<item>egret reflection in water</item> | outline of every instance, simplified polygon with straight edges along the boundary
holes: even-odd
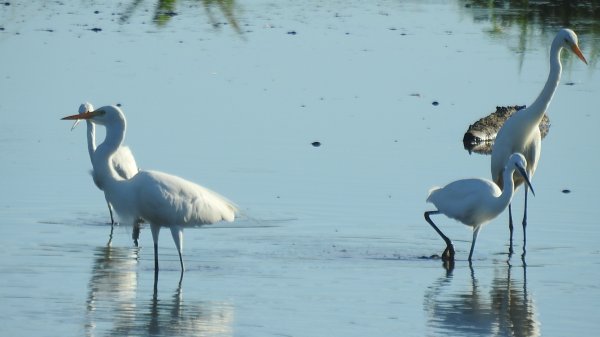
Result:
[[[595,34],[600,30],[600,11],[597,10],[598,6],[597,1],[593,0],[575,1],[522,1],[508,0],[498,1],[476,0],[461,0],[459,4],[461,10],[472,15],[474,21],[490,26],[485,31],[493,38],[499,41],[503,40],[508,43],[511,49],[516,51],[520,57],[519,68],[523,65],[526,55],[525,51],[532,48],[536,35],[540,32],[549,36],[554,35],[556,31],[562,27],[573,27],[580,35]],[[600,55],[600,39],[587,39],[585,45],[589,49],[585,51],[591,66],[596,64]],[[518,31],[516,40],[509,38],[510,34],[505,33],[513,28]],[[573,59],[572,55],[564,55],[567,62]],[[541,38],[539,42],[544,46],[547,36]]]
[[[107,328],[103,325],[113,325],[114,327],[131,325],[135,316],[136,305],[137,277],[136,266],[139,259],[139,248],[113,247],[109,245],[96,248],[92,268],[91,277],[88,287],[86,333],[90,336],[95,335],[95,330]]]
[[[135,326],[136,330],[127,333],[168,336],[233,336],[233,306],[225,302],[184,302],[182,284],[180,283],[171,297],[163,300],[159,299],[158,292],[154,292],[152,298],[147,305],[146,313],[142,313],[144,320],[140,324]]]
[[[494,276],[490,286],[481,285],[471,267],[470,282],[462,283],[455,279],[452,270],[446,271],[444,275],[434,282],[425,293],[424,302],[424,310],[428,316],[429,327],[435,330],[433,335],[464,336],[515,336],[532,337],[541,335],[540,325],[537,319],[536,308],[527,288],[526,271],[526,265],[522,266],[523,275],[522,279],[514,278],[513,267],[509,264],[497,264],[494,270]],[[469,284],[466,289],[457,287]]]
[[[235,0],[200,0],[188,2],[180,2],[178,7],[178,0],[158,0],[154,8],[154,12],[152,20],[157,26],[162,27],[169,23],[172,18],[178,15],[178,11],[183,10],[188,10],[191,8],[195,8],[194,4],[201,5],[204,9],[206,15],[214,28],[219,28],[225,24],[220,22],[216,13],[220,13],[225,19],[227,24],[238,34],[242,33],[237,17],[238,8]],[[133,0],[127,6],[125,10],[121,15],[120,22],[124,23],[128,21],[145,1],[141,0]]]
[[[147,289],[140,288],[137,272],[139,248],[128,248],[106,246],[96,248],[88,294],[85,330],[87,336],[105,335],[110,336],[142,336],[146,335],[159,336],[233,336],[233,306],[225,302],[197,301],[184,301],[181,283],[179,283],[174,292],[162,299],[155,284]]]

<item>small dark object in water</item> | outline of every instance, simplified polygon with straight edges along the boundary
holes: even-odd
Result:
[[[322,144],[318,141],[315,141],[311,143],[313,147],[320,147],[321,145]]]
[[[93,14],[97,14],[101,13],[97,10],[93,12],[95,13]]]
[[[433,254],[429,256],[419,256],[418,259],[429,260],[437,260],[441,259],[441,256],[437,254]]]
[[[571,193],[571,190],[569,189],[564,189],[563,188],[562,193],[566,194]]]
[[[94,32],[99,32],[103,30],[100,28],[94,27],[96,28],[91,28],[90,30]]]
[[[565,85],[570,86],[572,86],[576,84],[573,82],[568,82],[566,83],[565,84]]]
[[[432,104],[434,106],[438,106],[439,104],[439,102],[437,101],[433,101]]]
[[[287,34],[290,35],[295,35],[298,33],[295,31],[288,31]]]
[[[515,112],[525,108],[525,105],[514,105],[516,106],[499,107],[501,106],[496,107],[496,111],[487,116],[480,119],[469,126],[463,138],[463,142],[464,148],[470,152],[474,152],[482,154],[491,154],[492,146],[497,134],[497,133],[506,120]],[[548,134],[550,126],[549,118],[545,115],[539,125],[542,138],[543,138]]]

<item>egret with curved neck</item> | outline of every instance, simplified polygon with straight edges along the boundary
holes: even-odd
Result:
[[[126,131],[126,121],[123,112],[117,106],[106,106],[90,112],[64,117],[64,120],[84,119],[106,127],[106,137],[103,143],[96,148],[95,154],[92,159],[94,170],[104,190],[107,199],[114,208],[120,219],[125,223],[134,225],[136,220],[141,218],[150,224],[154,243],[155,275],[158,276],[158,238],[161,227],[169,227],[179,254],[182,276],[185,269],[182,256],[183,234],[183,228],[189,226],[209,224],[222,220],[233,221],[238,210],[235,205],[223,197],[201,186],[176,176],[160,172],[141,170],[133,178],[125,179],[118,175],[110,161],[123,142]]]
[[[111,164],[118,175],[124,179],[129,179],[138,173],[139,169],[131,151],[127,146],[121,145],[111,158]],[[96,153],[95,124],[87,120],[87,139],[88,151],[92,166],[91,175],[96,186],[101,190],[103,190],[102,180],[98,176],[93,166]],[[112,207],[105,193],[105,198],[109,212],[111,224],[111,233],[108,245],[112,240],[112,234],[115,222],[113,214]],[[138,243],[141,220],[136,222],[133,228],[132,236],[135,246],[138,247]],[[85,102],[79,106],[79,113],[83,114],[94,110],[93,106],[90,102]],[[71,129],[72,131],[81,120],[76,120]]]
[[[492,179],[499,186],[503,186],[505,164],[511,154],[517,152],[523,154],[527,161],[527,174],[532,178],[536,170],[541,152],[541,134],[538,126],[551,101],[560,80],[562,69],[560,58],[563,49],[571,50],[580,60],[588,64],[578,45],[578,37],[571,29],[561,29],[552,42],[550,50],[550,72],[543,88],[536,100],[528,107],[514,113],[504,124],[499,131],[492,148],[491,167]],[[523,256],[525,255],[527,215],[527,186],[525,186],[525,199],[524,214],[522,223],[523,229]],[[509,204],[509,223],[510,239],[509,254],[513,253],[513,232],[512,209]],[[518,174],[515,178],[515,188],[519,187],[524,181]]]
[[[425,212],[424,216],[426,220],[442,238],[446,244],[446,248],[442,254],[442,260],[453,262],[455,253],[452,242],[431,220],[430,215],[443,214],[473,228],[473,237],[468,260],[471,262],[476,239],[482,226],[498,216],[510,203],[514,194],[514,187],[513,172],[517,172],[533,191],[526,169],[527,161],[521,153],[516,153],[511,155],[503,171],[503,186],[502,190],[491,180],[475,178],[458,180],[451,183],[442,188],[437,187],[430,190],[427,202],[433,203],[438,210]]]

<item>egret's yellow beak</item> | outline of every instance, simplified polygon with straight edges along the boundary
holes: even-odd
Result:
[[[582,60],[586,65],[588,64],[587,60],[586,60],[578,46],[574,44],[574,45],[571,46],[572,51],[578,56],[578,58]]]
[[[98,110],[94,110],[96,111],[86,112],[81,114],[77,114],[61,118],[61,120],[75,120],[86,119],[90,119],[98,115]]]

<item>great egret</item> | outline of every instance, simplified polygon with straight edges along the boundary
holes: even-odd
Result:
[[[126,129],[126,120],[122,110],[115,106],[106,106],[90,112],[64,117],[63,120],[85,119],[97,124],[102,125],[106,128],[106,139],[96,150],[92,159],[95,173],[101,184],[108,200],[122,221],[133,225],[139,217],[150,224],[154,244],[155,274],[158,275],[158,235],[161,227],[169,227],[179,254],[182,276],[185,269],[182,256],[183,228],[188,226],[208,224],[223,220],[233,221],[237,212],[237,207],[225,198],[203,187],[179,177],[160,172],[141,170],[133,177],[129,179],[124,179],[119,176],[111,164],[111,159],[124,140]]]
[[[443,261],[453,261],[455,252],[451,241],[431,220],[430,215],[443,214],[473,228],[473,237],[468,260],[471,261],[476,239],[482,226],[496,217],[508,206],[514,193],[514,187],[513,172],[518,171],[534,193],[529,178],[525,169],[527,162],[523,155],[519,153],[511,154],[504,170],[504,183],[502,191],[493,181],[477,178],[457,180],[442,188],[436,187],[430,190],[429,195],[426,201],[434,204],[437,210],[424,212],[424,216],[426,220],[442,238],[447,246],[442,255]]]
[[[562,70],[560,56],[563,48],[569,48],[580,59],[587,64],[586,60],[579,48],[577,35],[571,29],[561,29],[552,42],[550,50],[550,73],[543,89],[535,101],[526,108],[515,112],[504,124],[498,132],[492,149],[491,168],[492,179],[499,186],[503,186],[503,170],[510,155],[515,152],[522,153],[528,162],[527,170],[529,177],[533,177],[537,167],[541,151],[541,134],[538,126],[547,109],[559,82]],[[523,253],[525,255],[527,215],[527,186],[525,186],[525,199],[524,214],[522,223],[523,229]],[[513,252],[512,238],[513,233],[512,210],[509,204],[509,220],[510,242],[509,253]],[[514,176],[516,189],[523,183],[523,179],[519,176]]]
[[[121,145],[111,159],[111,163],[116,173],[123,179],[129,179],[138,173],[139,169],[129,147]],[[86,121],[87,127],[87,134],[88,152],[93,166],[94,164],[94,157],[96,152],[95,125],[89,121]],[[138,246],[138,242],[140,230],[140,224],[141,220],[138,220],[133,227],[132,238],[136,247]],[[110,245],[112,238],[112,232],[115,223],[113,215],[112,207],[105,193],[105,198],[109,211],[111,222],[111,234],[109,242]],[[90,102],[85,102],[79,106],[79,113],[83,114],[94,110],[93,106]],[[103,190],[101,181],[97,176],[93,167],[92,166],[91,174],[95,185],[101,190]],[[76,120],[71,129],[72,130],[77,126],[80,120]]]

